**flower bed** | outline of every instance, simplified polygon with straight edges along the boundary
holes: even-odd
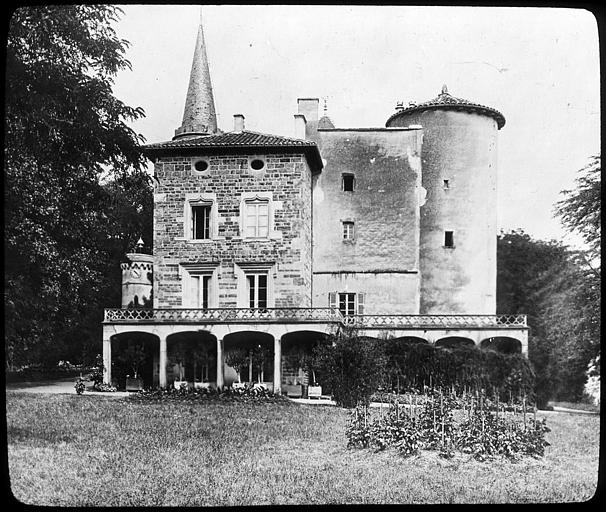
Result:
[[[230,387],[219,390],[212,388],[189,388],[183,387],[179,389],[170,388],[162,389],[159,388],[149,389],[132,394],[131,398],[138,400],[156,400],[163,401],[167,400],[186,401],[198,401],[202,400],[217,401],[260,402],[270,402],[288,405],[293,403],[285,397],[274,393],[260,386],[252,387],[244,386],[236,388]]]

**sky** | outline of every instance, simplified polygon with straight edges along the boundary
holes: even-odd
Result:
[[[202,16],[219,129],[233,131],[233,114],[244,114],[247,130],[293,137],[297,98],[318,97],[336,127],[383,127],[398,102],[422,102],[435,98],[445,83],[451,95],[495,108],[505,115],[506,123],[498,137],[498,228],[507,231],[520,228],[539,240],[557,239],[572,246],[580,246],[580,238],[567,234],[553,214],[553,204],[561,198],[560,190],[573,188],[577,171],[587,164],[590,156],[600,153],[600,79],[598,30],[594,15],[582,9],[544,8],[365,6],[272,6],[126,5],[116,28],[119,37],[131,42],[125,57],[132,63],[132,71],[121,72],[116,78],[114,92],[125,103],[145,109],[146,117],[130,125],[150,143],[170,140],[181,123],[198,26]]]

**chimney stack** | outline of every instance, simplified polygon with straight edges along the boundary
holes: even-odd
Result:
[[[244,131],[244,119],[245,119],[244,115],[240,114],[235,114],[234,117],[234,131],[236,132],[240,132]]]
[[[305,116],[302,114],[294,114],[295,126],[295,138],[301,139],[305,139],[306,135],[306,124],[307,124]]]

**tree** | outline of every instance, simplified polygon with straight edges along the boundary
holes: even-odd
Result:
[[[571,232],[578,232],[586,243],[593,258],[600,256],[601,228],[600,214],[601,210],[601,159],[599,155],[590,157],[589,165],[578,171],[579,175],[575,181],[577,187],[573,190],[565,190],[560,193],[565,197],[555,204],[555,213],[561,220],[564,226]]]
[[[555,204],[555,213],[561,220],[565,228],[581,235],[587,246],[586,250],[573,251],[570,258],[575,262],[576,272],[566,274],[557,293],[552,294],[549,304],[550,310],[557,313],[564,308],[570,308],[569,321],[555,334],[564,334],[569,342],[573,341],[572,348],[562,341],[561,346],[568,348],[561,357],[565,362],[560,366],[567,369],[582,366],[584,379],[575,385],[566,387],[562,392],[571,394],[567,398],[578,398],[582,390],[580,384],[585,384],[586,370],[591,366],[593,375],[599,375],[600,368],[601,292],[601,156],[591,156],[588,165],[578,171],[575,189],[561,191],[564,198]]]
[[[112,95],[113,78],[117,72],[131,66],[124,56],[128,43],[118,38],[112,27],[121,11],[113,6],[89,5],[21,7],[15,12],[10,21],[6,53],[5,98],[5,316],[7,364],[11,366],[36,361],[51,362],[68,349],[71,337],[86,322],[100,321],[96,300],[104,290],[105,265],[112,259],[107,250],[111,224],[104,209],[110,189],[102,187],[101,180],[124,179],[134,171],[140,171],[144,160],[139,147],[142,140],[126,123],[143,116],[142,109],[129,107]]]
[[[536,378],[535,385],[536,399],[539,406],[544,407],[553,394],[555,374],[554,345],[555,341],[549,336],[545,328],[547,324],[543,318],[545,296],[543,292],[546,286],[554,280],[567,261],[567,250],[562,244],[553,240],[547,242],[533,239],[522,230],[515,230],[507,233],[501,232],[497,240],[497,314],[526,314],[530,328],[528,357],[534,368]]]

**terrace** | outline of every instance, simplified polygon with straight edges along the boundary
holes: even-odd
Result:
[[[469,328],[512,329],[527,328],[526,315],[348,315],[343,315],[337,308],[244,308],[187,309],[181,308],[134,309],[105,309],[104,324],[159,323],[200,323],[204,324],[225,323],[316,323],[332,323],[344,326],[350,326],[362,329],[375,328],[398,329],[454,329]]]

